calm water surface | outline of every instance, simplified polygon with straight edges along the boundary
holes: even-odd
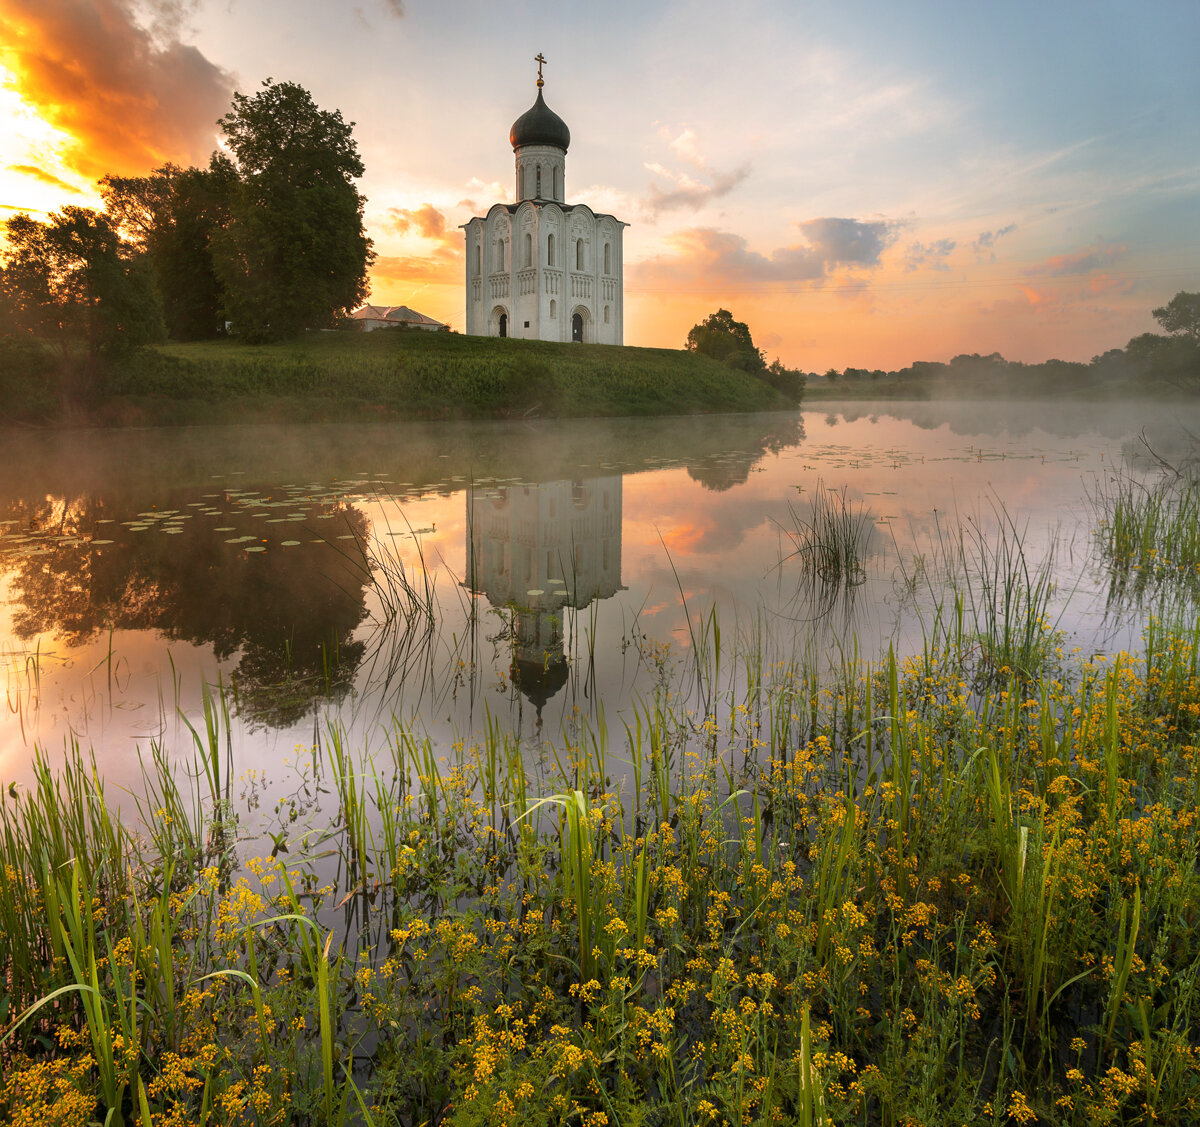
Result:
[[[1151,475],[1142,436],[1163,456],[1176,456],[1200,430],[1200,415],[1153,406],[955,405],[828,405],[794,414],[686,419],[348,427],[285,427],[7,435],[0,475],[0,661],[7,702],[0,719],[0,784],[26,778],[35,742],[56,755],[72,739],[92,748],[113,782],[136,787],[138,751],[153,740],[187,751],[206,683],[228,687],[237,770],[268,772],[333,719],[368,745],[397,718],[441,741],[470,737],[490,720],[535,746],[602,714],[611,733],[633,706],[682,669],[715,607],[725,655],[739,638],[774,658],[797,654],[833,662],[855,642],[863,657],[918,647],[960,529],[970,543],[994,544],[998,524],[1018,538],[1032,567],[1052,557],[1056,588],[1053,614],[1068,643],[1092,652],[1137,644],[1144,615],[1109,603],[1094,547],[1090,491],[1109,472]],[[794,534],[820,490],[832,490],[865,524],[863,575],[850,589],[813,582],[796,556]]]

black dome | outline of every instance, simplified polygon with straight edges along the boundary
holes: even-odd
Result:
[[[540,87],[535,102],[532,107],[518,118],[511,127],[510,140],[514,150],[525,145],[538,144],[551,145],[566,151],[570,142],[570,132],[564,121],[545,105]]]

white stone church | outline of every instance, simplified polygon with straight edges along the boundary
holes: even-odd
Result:
[[[623,341],[623,230],[627,225],[610,215],[594,213],[586,204],[565,204],[565,159],[571,136],[568,127],[543,100],[540,54],[536,103],[515,121],[509,134],[516,161],[516,204],[495,203],[484,217],[475,217],[463,225],[466,243],[466,334],[622,345]]]

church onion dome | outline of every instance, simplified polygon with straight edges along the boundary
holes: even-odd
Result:
[[[561,149],[565,154],[570,142],[570,133],[566,123],[545,104],[540,87],[533,106],[516,120],[511,127],[510,140],[514,150],[526,145],[550,145]]]

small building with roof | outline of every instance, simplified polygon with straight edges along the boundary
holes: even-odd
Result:
[[[565,160],[571,137],[566,123],[546,105],[543,95],[542,65],[546,61],[539,53],[536,103],[512,124],[509,139],[515,155],[516,203],[498,203],[463,225],[466,245],[466,334],[622,345],[623,341],[623,230],[629,224],[580,204],[565,202]]]
[[[384,328],[406,328],[430,331],[444,331],[449,328],[446,324],[403,305],[389,306],[366,304],[350,313],[350,319],[361,324],[362,331],[371,331]]]

